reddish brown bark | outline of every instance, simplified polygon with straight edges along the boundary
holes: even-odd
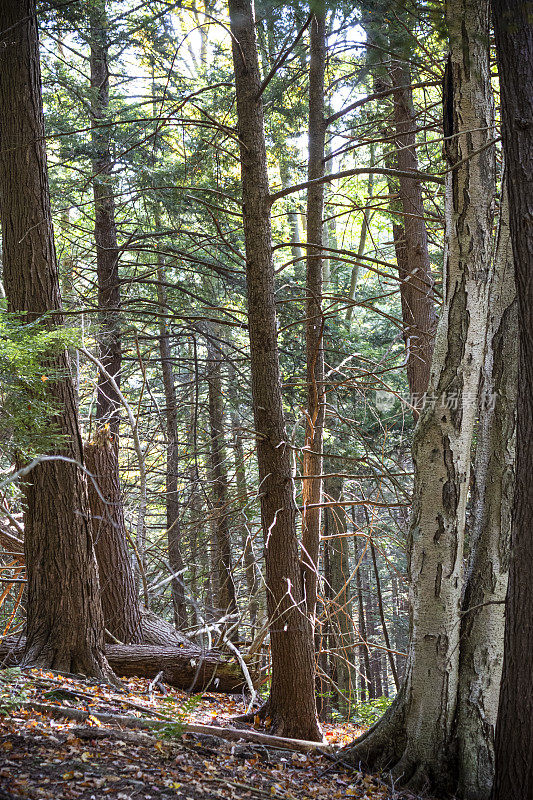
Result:
[[[99,596],[98,577],[89,521],[86,484],[82,470],[83,454],[77,419],[76,399],[67,351],[43,366],[43,370],[61,370],[61,374],[49,381],[50,398],[58,409],[53,421],[64,438],[53,454],[73,460],[69,463],[59,460],[41,463],[30,474],[25,487],[25,556],[27,572],[27,636],[24,662],[44,667],[106,677],[111,671],[103,653],[103,618]],[[10,311],[26,313],[31,320],[51,312],[48,325],[61,325],[61,302],[51,216],[46,159],[37,27],[34,0],[7,0],[0,5],[0,30],[7,31],[0,54],[0,123],[1,139],[0,162],[0,214],[2,225],[4,282]]]
[[[502,131],[508,181],[510,227],[515,263],[520,350],[518,380],[516,478],[513,517],[512,547],[507,598],[504,657],[495,747],[496,755],[496,773],[493,794],[494,800],[533,797],[533,643],[533,538],[531,534],[531,521],[533,517],[533,485],[531,479],[531,466],[533,462],[533,284],[531,279],[533,268],[533,25],[530,6],[515,0],[492,0],[492,6],[502,103]]]
[[[84,452],[86,466],[91,476],[89,490],[89,503],[95,551],[99,570],[100,592],[106,630],[124,644],[141,641],[141,616],[137,598],[137,592],[126,539],[122,495],[116,467],[118,460],[118,439],[108,430],[101,428],[91,442],[85,443]]]
[[[265,710],[270,716],[274,732],[290,737],[319,740],[321,736],[317,718],[314,690],[314,650],[312,628],[303,609],[304,597],[296,529],[296,507],[282,403],[274,288],[269,192],[262,104],[259,96],[260,80],[253,11],[250,0],[229,0],[240,147],[244,230],[245,238],[252,391],[256,434],[262,523],[265,540],[265,558],[272,661],[272,678],[270,696]]]
[[[428,386],[437,320],[433,290],[433,280],[429,256],[422,188],[420,178],[403,176],[399,177],[399,197],[403,214],[403,225],[395,224],[394,235],[399,273],[402,282],[400,286],[404,338],[407,350],[407,375],[410,392],[416,405],[426,391]],[[416,123],[412,97],[410,69],[404,64],[395,61],[391,73],[394,90],[394,115],[396,130],[396,167],[403,171],[418,171],[418,159],[416,153]]]

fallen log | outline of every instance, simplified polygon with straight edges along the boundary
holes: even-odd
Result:
[[[31,701],[22,703],[19,707],[51,715],[57,718],[62,717],[79,721],[85,721],[92,717],[105,724],[143,730],[164,731],[170,725],[178,723],[180,733],[214,736],[224,740],[235,741],[243,740],[276,748],[301,752],[320,751],[326,753],[331,753],[335,751],[335,746],[324,742],[316,742],[275,736],[252,730],[187,723],[177,720],[168,719],[168,721],[92,711],[85,711],[64,706],[50,705]]]
[[[238,693],[246,689],[246,681],[238,662],[225,659],[217,651],[200,652],[196,646],[162,647],[147,645],[122,645],[108,644],[104,649],[112,670],[120,677],[136,677],[153,678],[162,672],[161,679],[171,686],[191,692],[205,691],[227,693]],[[24,638],[20,637],[0,642],[0,664],[5,667],[19,664],[24,651]],[[252,679],[256,684],[257,678],[252,672]]]
[[[109,663],[116,674],[122,677],[138,677],[153,678],[161,672],[163,681],[174,687],[196,692],[207,690],[226,693],[236,693],[246,689],[246,682],[241,669],[237,662],[223,659],[220,654],[212,651],[202,654],[194,647],[171,648],[148,645],[108,645],[105,650]]]

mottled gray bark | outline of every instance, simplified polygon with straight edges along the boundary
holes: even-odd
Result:
[[[414,437],[413,454],[415,481],[410,536],[410,570],[412,601],[412,632],[406,677],[396,701],[384,718],[355,744],[351,758],[390,764],[395,774],[414,787],[426,784],[446,788],[452,780],[449,763],[459,679],[460,608],[463,582],[463,553],[466,505],[470,476],[470,452],[478,405],[478,391],[487,325],[488,281],[491,258],[491,235],[495,182],[494,148],[482,148],[492,139],[493,111],[488,45],[488,8],[474,0],[448,0],[446,9],[450,41],[446,104],[446,152],[450,167],[446,203],[446,242],[444,288],[444,304],[438,328],[429,387],[431,398],[422,411]]]
[[[459,693],[457,715],[457,733],[461,796],[473,800],[483,800],[489,796],[494,776],[494,738],[503,656],[504,622],[504,604],[507,587],[511,530],[511,514],[514,485],[515,435],[518,354],[517,313],[512,247],[510,239],[507,191],[503,188],[499,231],[490,296],[490,317],[483,377],[483,387],[474,473],[476,485],[471,536],[471,549],[463,603],[461,628]]]

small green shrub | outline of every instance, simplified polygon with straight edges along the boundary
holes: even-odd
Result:
[[[392,698],[383,696],[364,703],[360,703],[356,708],[351,718],[352,722],[363,727],[369,727],[381,718],[392,702]]]

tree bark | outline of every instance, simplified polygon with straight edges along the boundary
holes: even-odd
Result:
[[[483,388],[475,466],[475,490],[470,555],[462,610],[459,691],[457,715],[457,730],[461,796],[470,800],[483,800],[489,796],[494,776],[494,736],[503,657],[504,609],[509,563],[512,499],[514,484],[516,401],[518,351],[517,330],[517,311],[512,248],[509,232],[509,213],[506,188],[503,184],[499,231],[490,298],[490,317],[483,377]]]
[[[511,241],[513,246],[518,307],[519,348],[516,456],[516,481],[514,498],[512,542],[505,622],[505,641],[502,679],[495,746],[496,758],[496,773],[493,794],[494,800],[533,796],[533,689],[531,678],[533,671],[533,596],[531,590],[533,583],[533,538],[531,534],[531,521],[533,517],[533,497],[531,477],[533,453],[533,285],[531,278],[533,267],[533,156],[533,25],[530,6],[512,0],[492,0],[492,7],[502,104],[502,134],[508,181]]]
[[[260,583],[249,525],[249,521],[246,511],[248,492],[242,434],[242,424],[239,412],[237,386],[237,377],[232,366],[228,378],[228,394],[231,405],[230,414],[234,449],[235,477],[239,504],[238,519],[238,526],[243,554],[242,557],[244,566],[252,642],[255,637],[258,609],[258,594]]]
[[[185,645],[175,646],[160,646],[148,644],[122,645],[106,644],[105,655],[118,676],[154,678],[160,674],[161,680],[173,687],[192,692],[203,692],[239,693],[247,689],[247,684],[239,664],[226,660],[216,651],[204,651],[189,642]],[[19,665],[24,649],[19,637],[0,641],[0,657],[6,666]],[[253,667],[249,666],[250,675],[253,682],[257,682],[258,676],[254,671]]]
[[[407,377],[413,405],[419,406],[428,386],[437,320],[433,292],[433,280],[429,255],[421,182],[420,178],[403,176],[399,177],[399,193],[403,214],[403,232],[404,252],[398,260],[404,336],[407,352]],[[419,167],[416,152],[416,122],[412,97],[410,69],[405,63],[394,61],[390,72],[394,89],[394,116],[396,131],[396,168],[402,171],[418,171]]]
[[[449,0],[446,9],[450,40],[447,88],[446,153],[452,169],[448,177],[444,290],[444,306],[438,327],[429,390],[431,400],[423,407],[414,437],[413,454],[415,477],[414,497],[410,533],[410,574],[412,590],[412,633],[405,681],[394,703],[382,720],[358,741],[352,751],[352,759],[386,763],[412,787],[427,784],[445,790],[453,780],[449,759],[458,687],[461,588],[466,502],[470,476],[470,451],[478,403],[478,389],[487,325],[487,295],[491,248],[492,209],[495,190],[495,149],[483,148],[492,138],[493,112],[488,49],[488,8],[474,0]]]
[[[25,664],[108,678],[113,676],[103,653],[103,618],[99,596],[98,576],[88,515],[87,488],[82,470],[83,454],[77,418],[77,406],[68,353],[64,351],[60,356],[43,363],[43,370],[61,370],[50,382],[50,399],[58,409],[52,420],[63,439],[52,454],[72,459],[75,463],[57,460],[40,463],[31,473],[25,487],[25,554],[27,574],[27,632]],[[23,313],[32,321],[48,313],[47,325],[62,325],[61,302],[49,198],[36,14],[33,0],[6,0],[0,7],[0,29],[9,32],[0,55],[2,78],[0,82],[0,215],[2,226],[4,282],[10,311]]]
[[[173,573],[178,575],[171,582],[172,601],[175,626],[179,630],[187,627],[188,623],[185,595],[184,576],[183,570],[184,564],[181,551],[180,506],[178,488],[179,462],[178,408],[172,363],[172,353],[169,334],[164,316],[160,316],[159,325],[159,348],[165,400],[165,410],[167,445],[166,472],[166,493],[165,497],[168,552],[169,565]],[[158,266],[158,278],[157,291],[161,314],[163,314],[166,303],[163,265]]]
[[[121,401],[117,390],[103,372],[99,372],[97,386],[96,433],[91,442],[85,445],[89,468],[96,482],[89,480],[88,489],[106,630],[125,643],[139,641],[140,611],[133,570],[127,543],[119,469],[119,421]],[[92,179],[95,217],[94,234],[96,249],[98,300],[98,339],[99,358],[105,370],[113,377],[120,389],[122,354],[120,308],[120,285],[112,171],[113,165],[110,148],[112,128],[108,125],[109,101],[108,34],[105,0],[97,0],[89,9],[92,166]]]
[[[214,341],[215,328],[211,326],[207,333],[207,372],[209,411],[213,509],[214,555],[213,564],[216,575],[215,585],[216,589],[215,605],[225,614],[237,611],[235,588],[233,580],[231,542],[228,519],[230,510],[225,446],[224,439],[224,416],[221,368],[222,359],[219,344]]]
[[[349,540],[346,536],[346,525],[343,508],[336,513],[334,508],[328,508],[326,514],[328,525],[328,535],[335,538],[326,541],[329,555],[330,590],[329,605],[329,624],[333,629],[336,653],[334,660],[336,672],[336,683],[339,689],[339,708],[349,714],[350,710],[356,703],[356,694],[357,679],[354,663],[354,650],[353,646],[354,628],[352,617],[352,601],[350,581],[349,550]],[[329,478],[327,484],[327,496],[335,500],[340,500],[342,493],[342,478]]]
[[[106,0],[97,0],[91,4],[89,15],[90,35],[90,70],[92,138],[92,178],[95,214],[94,232],[96,247],[98,291],[99,325],[98,338],[100,359],[105,369],[112,375],[119,387],[122,356],[120,326],[120,285],[118,267],[118,253],[112,172],[113,166],[110,149],[111,126],[106,125],[109,106],[108,38],[106,8]],[[100,374],[98,379],[96,417],[99,425],[108,424],[113,434],[118,435],[121,402],[115,388],[104,375]]]
[[[309,187],[307,195],[306,314],[306,365],[307,403],[302,478],[302,564],[307,610],[314,629],[318,580],[318,562],[320,537],[322,484],[322,449],[325,409],[323,323],[322,309],[323,233],[324,185]],[[326,127],[324,117],[325,27],[325,12],[316,12],[310,24],[309,112],[308,157],[308,180],[320,179],[324,173],[325,137]]]
[[[265,558],[272,661],[272,679],[269,699],[263,712],[271,717],[273,732],[286,736],[320,741],[321,735],[317,718],[314,688],[314,650],[312,628],[303,607],[304,597],[296,529],[296,510],[290,458],[283,414],[275,305],[269,193],[262,103],[258,95],[260,82],[252,5],[249,0],[229,0],[240,144],[244,231],[245,237],[252,390],[261,498],[261,513],[265,544]]]
[[[127,545],[121,488],[118,473],[118,440],[104,425],[96,433],[92,440],[84,444],[84,455],[86,467],[90,475],[89,505],[94,547],[98,565],[101,600],[106,630],[124,644],[141,641],[141,616],[134,577]]]

